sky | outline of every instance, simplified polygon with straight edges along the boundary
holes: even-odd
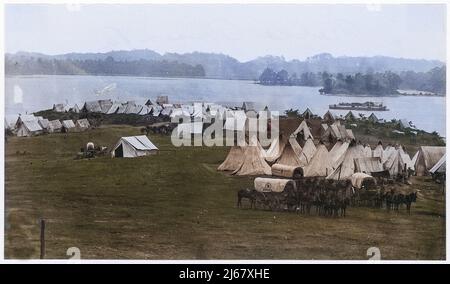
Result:
[[[379,55],[420,59],[434,59],[446,61],[446,5],[311,5],[246,5],[242,4],[224,5],[153,5],[149,4],[121,5],[59,5],[53,4],[31,5],[8,4],[5,8],[5,48],[8,53],[23,51],[39,52],[52,55],[73,52],[106,52],[112,50],[150,49],[160,53],[171,52],[183,53],[197,51],[227,54],[241,61],[248,61],[260,56],[270,55],[283,56],[288,60],[297,59],[303,60],[312,55],[325,52],[338,56],[374,56]]]

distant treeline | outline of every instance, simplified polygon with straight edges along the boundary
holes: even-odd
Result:
[[[9,75],[34,75],[38,74],[47,75],[59,74],[64,75],[117,75],[140,76],[180,77],[204,77],[205,73],[204,68],[200,65],[191,65],[184,63],[179,63],[175,61],[170,61],[145,60],[143,59],[131,61],[115,61],[112,56],[102,60],[78,60],[56,59],[34,58],[28,58],[21,60],[12,60],[7,58],[5,64],[5,72]]]
[[[427,72],[415,72],[411,71],[401,72],[400,75],[402,81],[400,85],[401,89],[411,89],[415,90],[431,92],[439,94],[446,94],[446,66],[434,68]]]
[[[397,94],[397,89],[407,89],[431,92],[439,94],[445,94],[446,90],[446,66],[434,68],[427,72],[418,72],[410,71],[395,73],[389,71],[376,73],[372,72],[351,74],[342,74],[344,73],[331,74],[326,72],[312,73],[313,72],[302,73],[299,77],[294,72],[291,76],[286,70],[276,72],[269,68],[266,68],[259,78],[259,83],[263,85],[300,86],[322,86],[321,92],[329,94],[361,94],[382,95]]]
[[[388,95],[397,94],[401,81],[400,76],[392,72],[386,72],[382,73],[372,73],[364,74],[358,73],[354,75],[344,75],[339,73],[335,76],[324,74],[323,77],[323,87],[320,91],[327,94],[355,94],[362,95],[366,94],[375,95]]]

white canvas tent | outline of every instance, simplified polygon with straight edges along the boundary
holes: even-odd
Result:
[[[147,105],[143,105],[143,107],[142,105],[138,113],[137,114],[141,115],[145,115],[149,113],[151,110],[151,105],[149,108]]]
[[[75,105],[73,107],[68,110],[75,113],[79,113],[80,111],[80,109],[77,104],[73,104]]]
[[[276,161],[281,155],[283,151],[286,144],[287,143],[282,143],[280,138],[279,136],[272,140],[271,144],[269,148],[266,152],[266,161],[270,162],[271,163]]]
[[[303,151],[302,147],[300,146],[294,137],[290,137],[287,142],[281,141],[281,142],[284,146],[279,147],[283,149],[281,153],[275,164],[279,164],[287,166],[291,166],[296,167],[304,166],[308,163],[304,163],[301,158],[301,154]]]
[[[357,146],[353,145],[351,145],[351,147],[350,145],[341,159],[340,157],[341,162],[336,167],[332,173],[328,176],[327,175],[327,179],[342,180],[349,179],[356,171],[355,159],[358,158],[363,158],[363,153],[359,150]]]
[[[399,156],[400,154],[399,160],[400,158],[400,162],[403,168],[406,163],[407,169],[413,170],[415,170],[415,166],[410,157],[408,153],[405,152],[402,146],[400,146],[398,150]]]
[[[373,149],[372,156],[375,157],[379,157],[382,161],[383,159],[383,155],[384,151],[383,147],[381,143],[380,142],[374,150]]]
[[[334,122],[336,118],[335,114],[334,114],[329,110],[324,114],[323,119],[325,121],[330,122]]]
[[[195,119],[199,119],[204,117],[204,115],[202,103],[194,103],[191,109],[191,113],[193,118]],[[212,112],[214,112],[214,115],[210,112],[211,115],[215,117],[218,113],[216,109]]]
[[[118,158],[118,157],[131,158],[153,154],[157,153],[158,149],[145,135],[140,135],[142,136],[137,136],[121,137],[114,147],[113,147],[111,152],[111,156]]]
[[[395,152],[395,148],[393,146],[389,145],[384,149],[383,154],[381,158],[382,158],[381,160],[383,164],[384,164],[389,157]]]
[[[442,157],[429,171],[431,174],[438,173],[445,173],[446,171],[446,157],[445,153]]]
[[[373,113],[371,113],[371,114],[368,118],[368,120],[374,123],[378,122],[379,120],[377,116]]]
[[[37,135],[42,133],[43,131],[42,127],[39,124],[37,120],[26,120],[21,123],[20,126],[17,131],[17,136],[22,137],[27,137]]]
[[[416,160],[415,167],[416,173],[420,176],[427,175],[429,171],[445,154],[445,150],[446,150],[445,146],[421,146],[419,150],[419,152],[418,156]]]
[[[15,124],[15,126],[14,128],[18,129],[21,125],[23,122],[28,121],[38,121],[39,117],[37,117],[32,114],[26,114],[24,115],[19,115]]]
[[[225,160],[224,161],[218,168],[219,171],[234,171],[240,168],[243,162],[244,152],[243,148],[239,146],[232,146]]]
[[[297,137],[300,133],[302,136],[301,136],[303,140],[307,140],[309,138],[314,139],[314,138],[306,122],[306,120],[303,120],[297,128],[293,133],[293,135]]]
[[[85,112],[100,113],[102,112],[102,108],[99,101],[88,101],[86,102],[85,102],[82,108],[82,111]]]
[[[49,128],[49,120],[47,119],[39,119],[38,121],[39,125],[43,128],[42,129],[48,130]]]
[[[310,139],[307,139],[300,154],[300,156],[301,166],[305,166],[309,164],[316,151],[317,150],[315,145],[314,144],[313,139],[309,138]]]
[[[314,154],[307,166],[303,167],[303,177],[326,177],[331,173],[332,169],[332,165],[329,153],[324,144],[319,144]]]
[[[90,125],[89,121],[85,118],[86,119],[80,119],[76,121],[76,127],[81,130],[89,129]]]
[[[61,122],[58,120],[51,120],[53,121],[49,121],[49,129],[48,127],[49,132],[57,132],[61,130],[62,126]]]
[[[271,168],[264,159],[265,153],[262,153],[263,149],[260,144],[256,137],[251,137],[249,145],[244,148],[243,161],[241,165],[238,169],[233,172],[233,174],[240,175],[251,175],[249,176],[258,175],[271,175]]]
[[[385,155],[388,154],[384,158],[383,166],[385,170],[388,170],[391,176],[395,176],[401,173],[405,170],[405,164],[407,170],[414,170],[414,165],[411,160],[409,156],[406,152],[404,152],[401,146],[396,146],[398,147],[391,147],[388,152],[383,154]]]
[[[356,116],[354,115],[352,111],[350,111],[345,115],[345,119],[348,120],[356,120]]]
[[[355,139],[356,139],[352,130],[350,129],[346,129],[347,135],[347,136],[350,140]]]
[[[349,146],[349,144],[350,143],[346,142],[337,141],[329,153],[330,154],[330,158],[332,165],[333,169],[337,168],[342,162],[342,161],[347,150]]]
[[[157,106],[153,106],[152,110],[151,114],[152,112],[152,116],[156,117],[160,116],[162,109],[163,108],[159,105],[155,105]]]
[[[417,151],[411,160],[413,165],[415,166],[419,153],[419,151]]]
[[[65,112],[66,110],[66,105],[61,103],[59,104],[54,104],[53,107],[52,111],[53,110],[55,112]]]
[[[71,120],[65,120],[63,121],[62,122],[62,127],[66,128],[67,129],[75,128],[75,125],[73,121]]]
[[[372,150],[370,146],[371,145],[366,145],[364,148],[364,156],[367,157],[372,157]]]
[[[304,119],[309,119],[313,117],[314,115],[310,109],[308,108],[303,112],[302,117],[306,118]]]
[[[349,135],[353,136],[353,132],[352,131],[350,135],[342,124],[341,126],[340,121],[335,121],[334,123],[327,127],[321,136],[322,140],[327,141],[340,140],[345,141],[349,136]]]

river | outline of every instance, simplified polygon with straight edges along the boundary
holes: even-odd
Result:
[[[416,127],[430,132],[436,131],[445,137],[445,97],[422,97],[408,96],[386,97],[358,97],[324,96],[318,94],[318,87],[285,86],[262,86],[250,81],[182,78],[159,78],[116,76],[76,76],[40,75],[38,76],[6,76],[5,81],[5,114],[13,114],[31,112],[51,108],[54,103],[67,103],[71,105],[77,103],[81,106],[84,101],[109,98],[115,100],[135,100],[139,103],[143,103],[147,99],[154,99],[159,95],[168,95],[170,101],[183,102],[196,101],[219,102],[226,102],[240,104],[244,101],[254,101],[261,107],[267,105],[270,110],[283,111],[290,108],[302,111],[309,107],[312,112],[321,116],[328,110],[328,105],[343,102],[363,102],[368,101],[381,102],[388,107],[390,111],[376,112],[377,117],[389,120],[395,118],[399,119],[404,118],[414,123]],[[343,114],[349,111],[336,111]]]

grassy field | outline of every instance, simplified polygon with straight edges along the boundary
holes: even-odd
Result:
[[[407,215],[404,208],[398,213],[368,208],[349,208],[347,218],[332,218],[299,215],[292,213],[236,209],[236,191],[253,185],[253,178],[231,176],[215,170],[229,152],[227,148],[172,147],[169,137],[153,135],[149,138],[162,150],[158,155],[132,159],[113,159],[108,156],[87,160],[74,160],[75,155],[88,141],[110,147],[122,136],[140,134],[139,128],[127,126],[108,126],[82,133],[57,134],[28,138],[13,137],[8,139],[5,158],[6,216],[5,257],[10,258],[39,258],[39,217],[47,221],[46,239],[46,258],[67,259],[66,250],[70,247],[79,247],[83,259],[320,259],[367,259],[366,252],[370,246],[380,247],[382,259],[445,259],[445,199],[438,186],[428,178],[413,178],[414,187],[421,190],[418,201],[413,207],[411,216]]]

